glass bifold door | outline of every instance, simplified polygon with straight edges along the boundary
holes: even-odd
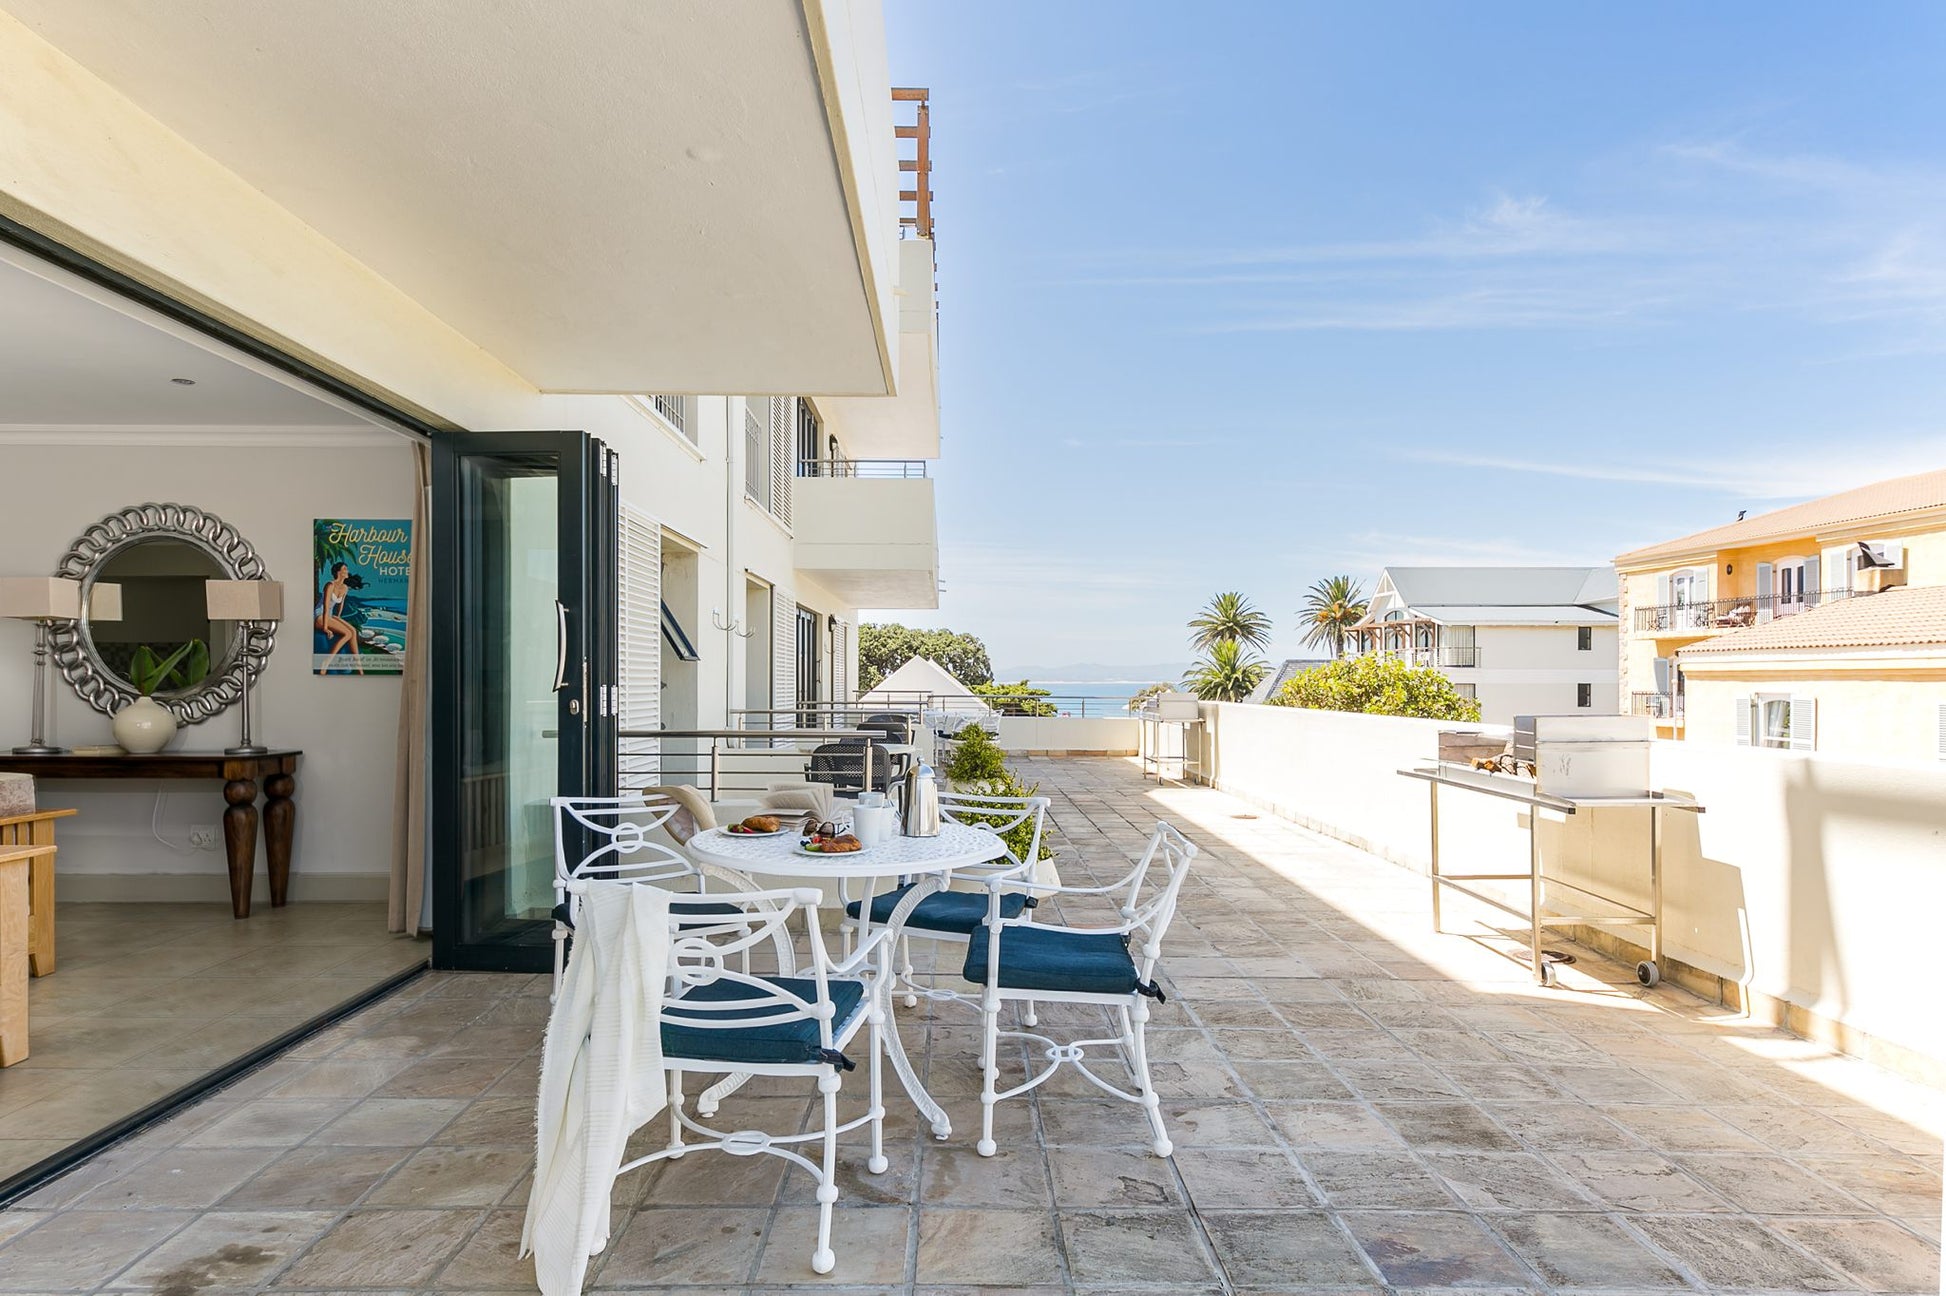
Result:
[[[550,798],[614,794],[617,744],[613,701],[616,664],[617,492],[615,456],[600,441],[579,432],[441,434],[434,442],[429,733],[434,962],[440,968],[542,972],[550,966],[555,841]]]

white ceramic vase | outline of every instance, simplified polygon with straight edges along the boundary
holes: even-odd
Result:
[[[130,753],[149,754],[161,751],[174,739],[178,726],[175,717],[151,697],[141,696],[123,707],[113,716],[112,729],[117,743]]]

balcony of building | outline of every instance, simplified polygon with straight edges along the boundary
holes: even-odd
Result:
[[[1848,586],[1822,589],[1802,587],[1712,599],[1675,599],[1633,609],[1632,627],[1636,633],[1663,638],[1700,638],[1714,635],[1806,611],[1826,603],[1853,597],[1859,591]]]
[[[820,1279],[806,1265],[816,1208],[809,1174],[776,1158],[698,1150],[616,1184],[612,1240],[592,1264],[588,1290],[935,1292],[987,1289],[1044,1292],[1456,1291],[1936,1291],[1941,1110],[1932,1091],[1667,984],[1644,990],[1626,966],[1579,947],[1556,989],[1540,989],[1494,933],[1449,913],[1449,935],[1433,935],[1425,877],[1217,790],[1148,783],[1134,761],[1023,760],[1022,773],[1053,798],[1052,838],[1064,879],[1118,876],[1157,817],[1176,823],[1201,849],[1166,946],[1150,1041],[1173,1156],[1154,1156],[1140,1108],[1108,1100],[1071,1070],[1001,1106],[996,1157],[979,1156],[975,1015],[948,1003],[897,1011],[905,1048],[951,1116],[953,1134],[936,1141],[888,1080],[887,1170],[868,1173],[859,1135],[841,1143],[834,1272]],[[534,1291],[534,1269],[519,1254],[548,978],[498,974],[432,974],[55,1182],[0,1218],[0,1274],[22,1291]],[[724,1100],[722,1124],[770,1129],[809,1117],[816,1094],[805,1084],[769,1078]],[[1101,1010],[1041,1007],[1043,1028],[1113,1034]],[[847,1078],[840,1114],[861,1112],[862,1084]],[[1128,1083],[1107,1049],[1103,1078]],[[42,1119],[66,1100],[49,1090]]]
[[[794,487],[794,530],[797,567],[852,607],[926,609],[938,607],[938,528],[934,487],[925,460],[799,459]]]

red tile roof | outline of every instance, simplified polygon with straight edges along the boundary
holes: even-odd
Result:
[[[1831,528],[1946,507],[1946,468],[1871,484],[1621,554],[1615,561],[1619,567],[1638,567],[1661,557],[1672,557],[1694,551],[1716,551],[1817,534]]]

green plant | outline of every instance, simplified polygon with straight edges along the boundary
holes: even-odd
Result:
[[[1293,675],[1270,701],[1273,705],[1462,721],[1479,721],[1481,712],[1478,701],[1461,696],[1444,674],[1433,668],[1416,668],[1392,657],[1361,656],[1342,659]]]
[[[1270,665],[1262,659],[1248,654],[1238,641],[1222,639],[1211,646],[1206,657],[1198,661],[1183,677],[1183,686],[1202,700],[1234,702],[1243,700],[1260,684]]]
[[[1130,698],[1127,705],[1127,710],[1132,713],[1141,711],[1150,699],[1160,694],[1175,691],[1176,685],[1158,682],[1146,686]]]
[[[130,682],[141,696],[151,696],[158,691],[186,689],[203,679],[209,673],[210,661],[207,646],[201,639],[191,639],[164,657],[148,644],[138,645],[131,654],[129,671]]]
[[[962,729],[945,764],[943,775],[959,791],[976,795],[1003,797],[1030,797],[1038,794],[1038,785],[1027,786],[1005,764],[1003,751],[985,730],[974,724]],[[1032,823],[1026,821],[1005,829],[1000,828],[1012,815],[1004,813],[986,814],[958,809],[955,816],[965,822],[986,824],[994,829],[1016,858],[1024,859],[1032,839]],[[1051,858],[1055,853],[1043,835],[1038,858]]]
[[[888,675],[914,657],[928,657],[968,686],[992,682],[992,668],[985,644],[975,636],[945,629],[919,629],[894,623],[865,623],[858,626],[858,689],[863,692],[876,686]]]
[[[1237,643],[1260,650],[1268,646],[1273,625],[1271,617],[1259,611],[1239,592],[1218,593],[1188,624],[1193,649],[1206,652],[1223,642]]]
[[[1033,687],[1024,679],[1017,683],[1009,684],[996,682],[970,685],[973,694],[989,701],[995,710],[1001,714],[1017,716],[1050,717],[1058,715],[1058,709],[1052,703],[1042,700],[1051,696],[1051,690]]]
[[[1304,645],[1313,647],[1328,642],[1334,658],[1342,658],[1346,631],[1365,617],[1369,606],[1361,586],[1349,575],[1340,575],[1317,581],[1311,586],[1299,611],[1299,627],[1305,631]]]
[[[1003,751],[985,729],[970,723],[959,731],[943,769],[943,776],[957,785],[1000,779],[1008,775]]]

